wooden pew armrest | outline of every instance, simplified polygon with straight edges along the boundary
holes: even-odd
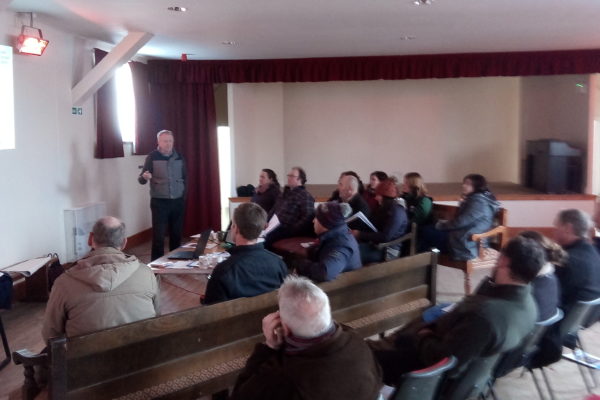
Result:
[[[478,234],[474,234],[471,236],[471,240],[477,242],[481,241],[481,240],[486,238],[491,237],[498,235],[505,234],[507,229],[505,226],[501,225],[496,227],[489,231],[482,233]]]
[[[27,349],[21,349],[13,352],[13,357],[14,363],[18,365],[22,364],[27,367],[28,366],[46,365],[48,362],[48,353],[36,353],[31,351]]]
[[[410,240],[414,237],[413,236],[412,232],[408,233],[397,239],[393,240],[389,242],[381,243],[377,244],[377,249],[382,250],[392,246],[398,245]]]

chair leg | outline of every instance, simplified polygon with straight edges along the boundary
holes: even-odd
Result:
[[[556,400],[551,386],[548,378],[544,369],[545,368],[540,368],[545,382],[550,396],[551,400]]]
[[[529,371],[531,375],[534,382],[536,388],[540,397],[540,400],[545,400],[545,398],[541,389],[541,387],[535,374],[533,370],[531,369],[527,370]]]
[[[584,368],[582,365],[577,362],[576,363],[583,380],[586,387],[587,392],[592,395],[592,389],[586,378]],[[574,359],[578,360],[577,359],[585,357],[585,353],[580,348],[576,347],[572,350],[572,351]]]
[[[593,368],[588,368],[589,373],[591,377],[592,384],[592,388],[594,388],[598,387],[598,384],[595,372],[597,370]],[[587,354],[584,347],[580,337],[578,336],[576,340],[577,344],[581,350],[584,356],[584,358]]]
[[[465,272],[464,275],[464,285],[465,295],[470,295],[471,293],[471,274],[467,272]]]
[[[1,316],[0,317],[0,334],[6,358],[0,362],[0,369],[4,368],[4,367],[10,363],[11,359],[11,353],[9,348],[8,341],[4,328]]]

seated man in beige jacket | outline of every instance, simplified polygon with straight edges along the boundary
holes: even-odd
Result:
[[[134,256],[123,254],[122,249],[126,246],[125,224],[114,217],[103,217],[96,222],[89,237],[89,243],[92,248],[91,252],[62,274],[54,283],[45,312],[42,334],[45,341],[53,337],[65,335],[69,337],[88,333],[156,316],[158,308],[158,287],[156,278],[148,266],[142,263]]]

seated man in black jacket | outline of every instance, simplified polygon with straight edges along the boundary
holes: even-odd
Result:
[[[231,228],[236,246],[229,250],[231,257],[216,266],[208,282],[203,304],[211,304],[243,297],[252,297],[278,289],[287,274],[287,267],[281,258],[275,254],[265,250],[261,243],[257,243],[257,239],[266,225],[266,212],[258,205],[254,203],[244,203],[236,208]]]

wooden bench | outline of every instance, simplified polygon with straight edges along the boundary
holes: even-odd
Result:
[[[477,269],[494,267],[499,256],[499,250],[505,245],[508,240],[507,230],[506,226],[508,213],[505,208],[500,208],[494,218],[494,228],[486,232],[471,235],[471,240],[477,243],[478,251],[478,257],[467,261],[460,261],[454,260],[447,254],[440,254],[439,259],[439,264],[453,268],[459,269],[464,272],[464,286],[465,294],[471,294],[471,275],[473,270]],[[438,219],[450,220],[454,218],[458,210],[457,206],[437,204],[434,202],[433,209],[434,216]],[[482,240],[492,238],[489,242],[489,247],[482,246]]]
[[[261,322],[265,315],[277,309],[277,293],[272,292],[256,297],[239,299],[153,318],[77,337],[50,339],[48,355],[33,355],[24,351],[15,352],[15,362],[24,364],[26,380],[22,398],[32,398],[37,390],[32,377],[34,363],[45,362],[49,365],[49,399],[83,399],[87,400],[116,398],[125,399],[192,399],[218,392],[231,387],[255,345],[263,340]],[[438,253],[430,252],[395,260],[343,274],[336,280],[319,285],[328,293],[335,320],[355,328],[363,338],[401,326],[421,314],[424,309],[435,303],[435,276]]]

